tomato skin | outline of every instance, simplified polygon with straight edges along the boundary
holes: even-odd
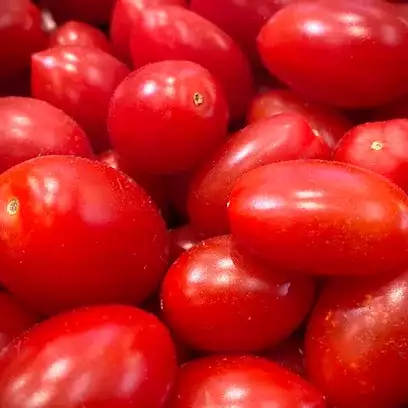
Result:
[[[156,289],[166,269],[168,260],[168,238],[164,222],[150,198],[136,183],[118,171],[96,161],[70,156],[45,156],[25,162],[10,169],[0,176],[0,262],[2,266],[0,279],[8,290],[30,307],[46,314],[52,314],[78,306],[113,302],[139,304]]]
[[[129,69],[122,63],[112,56],[100,50],[74,46],[59,46],[34,54],[32,58],[32,81],[31,88],[33,97],[46,101],[67,113],[82,127],[88,136],[95,151],[100,152],[109,147],[109,140],[107,132],[106,119],[111,97],[118,84],[129,74]]]
[[[206,69],[190,61],[163,61],[143,67],[129,75],[117,88],[111,101],[108,119],[108,126],[112,144],[129,169],[149,173],[168,174],[186,171],[196,167],[217,147],[223,142],[227,135],[228,119],[228,110],[223,91]]]
[[[408,271],[388,276],[381,275],[368,278],[329,281],[323,291],[308,324],[305,353],[309,377],[326,395],[330,403],[339,408],[366,408],[399,407],[408,400],[406,385],[408,356],[404,351],[408,340]]]
[[[291,277],[278,270],[264,265],[251,257],[242,255],[234,246],[230,236],[221,236],[206,240],[196,245],[180,256],[168,271],[162,285],[161,304],[165,319],[171,329],[180,340],[193,349],[208,352],[254,352],[266,349],[289,337],[302,322],[314,300],[315,286],[314,281],[308,277]]]
[[[408,56],[404,51],[408,46],[408,27],[398,16],[393,7],[382,2],[332,0],[315,2],[299,2],[285,8],[274,15],[264,27],[258,37],[258,46],[265,66],[282,81],[309,99],[344,108],[365,108],[379,106],[407,93],[408,89],[408,73],[405,68],[408,63]]]
[[[180,368],[167,408],[201,408],[207,406],[209,401],[218,408],[227,408],[233,406],[237,408],[249,408],[267,406],[279,406],[279,408],[326,408],[324,397],[310,384],[296,375],[267,360],[251,356],[224,356],[220,355],[198,359],[187,363]]]
[[[262,120],[246,127],[234,135],[216,152],[203,165],[196,173],[191,182],[188,204],[189,215],[192,225],[198,230],[217,235],[230,232],[227,211],[227,205],[232,189],[239,178],[243,175],[254,169],[273,162],[303,158],[316,158],[325,159],[330,156],[330,151],[326,144],[313,133],[309,125],[301,116],[291,113],[287,113]]]
[[[395,185],[382,176],[360,168],[342,163],[313,160],[299,160],[271,164],[245,174],[236,184],[230,198],[229,215],[232,234],[237,243],[281,268],[303,273],[323,275],[365,275],[388,271],[404,266],[408,259],[408,226],[406,221],[408,214],[408,197]]]
[[[131,407],[164,408],[166,398],[177,369],[174,346],[167,330],[155,316],[130,306],[114,305],[110,306],[97,306],[68,312],[54,317],[40,324],[12,343],[0,357],[0,407],[21,408],[31,406],[34,398],[37,408],[52,408],[56,407],[73,408],[123,408]],[[19,393],[14,391],[19,384]],[[38,395],[47,397],[36,399]]]
[[[134,67],[139,67],[154,62],[166,60],[187,60],[195,62],[201,65],[211,73],[223,87],[228,101],[231,119],[238,120],[244,116],[253,93],[254,87],[250,64],[243,53],[230,37],[212,23],[192,11],[176,6],[164,6],[146,9],[141,15],[139,23],[134,26],[131,35],[130,45]]]

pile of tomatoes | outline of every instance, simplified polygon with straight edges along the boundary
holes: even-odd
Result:
[[[0,0],[0,408],[403,408],[408,403],[408,1],[371,0]]]

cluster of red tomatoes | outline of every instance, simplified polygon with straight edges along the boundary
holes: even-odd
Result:
[[[400,408],[408,404],[408,94],[408,3],[373,0],[0,0],[0,408]]]

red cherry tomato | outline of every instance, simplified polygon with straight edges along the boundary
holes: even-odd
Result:
[[[408,64],[408,55],[405,51],[408,47],[408,26],[400,19],[392,6],[380,1],[367,1],[332,0],[313,2],[299,2],[285,8],[273,16],[259,34],[258,41],[259,48],[263,61],[270,72],[308,98],[345,108],[375,107],[408,93],[408,72],[405,68]]]
[[[156,317],[141,310],[128,306],[99,306],[69,312],[52,318],[40,324],[12,343],[0,357],[0,406],[11,408],[33,407],[40,408],[53,408],[57,407],[72,408],[125,408],[131,407],[164,408],[168,392],[176,371],[175,351],[169,333]]]
[[[96,161],[67,156],[44,156],[18,165],[0,175],[0,279],[10,291],[32,308],[48,314],[85,304],[116,302],[139,304],[156,289],[168,263],[167,233],[163,221],[151,200],[141,188],[120,172]]]
[[[112,56],[97,49],[86,48],[77,46],[60,46],[43,51],[34,55],[32,59],[32,95],[36,98],[44,100],[61,109],[73,118],[85,131],[90,139],[95,151],[99,152],[104,150],[109,146],[106,121],[110,99],[115,89],[124,78],[128,75],[129,71],[127,67]]]
[[[27,160],[43,155],[72,155],[93,158],[93,152],[84,131],[65,113],[45,102],[29,98],[13,97],[0,98],[0,173],[15,165]]]
[[[130,44],[133,62],[135,67],[139,67],[148,63],[165,60],[189,60],[197,63],[209,70],[224,88],[230,108],[230,115],[233,120],[243,117],[253,93],[253,80],[250,66],[248,61],[240,49],[229,36],[212,23],[193,12],[183,8],[174,6],[164,6],[155,8],[148,8],[141,15],[139,23],[135,25],[132,31]]]
[[[296,375],[267,360],[251,356],[212,356],[190,362],[182,366],[173,389],[167,408],[200,408],[207,407],[210,402],[212,407],[223,408],[232,407],[241,408],[268,407],[291,408],[325,408],[326,406],[323,395],[310,384]]]
[[[401,274],[386,276],[382,275],[363,279],[329,281],[322,293],[310,320],[306,338],[306,363],[310,378],[325,394],[333,405],[340,408],[399,408],[408,398],[406,379],[408,375],[408,356],[406,349],[408,342],[408,271]]]
[[[112,98],[108,121],[108,125],[112,143],[122,159],[132,171],[141,171],[149,173],[175,173],[190,170],[199,164],[226,138],[228,122],[228,109],[223,92],[208,71],[199,65],[188,61],[164,61],[148,65],[134,72],[119,85]]]
[[[296,114],[288,113],[261,120],[245,128],[230,138],[202,167],[197,173],[192,181],[188,203],[188,207],[191,223],[199,230],[217,235],[229,232],[229,225],[227,213],[227,204],[232,190],[237,180],[243,175],[251,170],[273,162],[303,158],[328,158],[330,152],[326,144],[312,132],[311,128],[303,118]]]
[[[329,107],[319,104],[307,101],[295,93],[287,89],[273,89],[265,92],[261,92],[258,96],[254,98],[247,114],[247,119],[250,124],[264,118],[273,116],[277,114],[293,112],[303,116],[307,120],[313,131],[323,139],[330,147],[334,147],[340,139],[353,125],[339,112]]]
[[[233,247],[230,236],[220,236],[203,241],[185,253],[172,265],[167,273],[162,286],[161,304],[166,321],[177,337],[191,348],[209,352],[253,352],[268,348],[288,337],[301,324],[314,300],[315,285],[313,279],[306,277],[291,277],[262,264],[250,257],[244,256]]]
[[[405,265],[408,260],[408,197],[396,186],[383,177],[360,168],[341,163],[312,160],[300,160],[271,164],[255,170],[243,176],[237,183],[231,195],[229,212],[232,234],[238,243],[280,267],[299,272],[326,275],[358,275],[385,272]]]

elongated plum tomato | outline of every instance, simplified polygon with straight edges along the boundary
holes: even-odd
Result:
[[[177,369],[174,346],[167,330],[155,316],[134,307],[120,305],[114,306],[96,306],[68,312],[54,317],[40,324],[12,343],[0,356],[0,407],[19,408],[33,406],[37,408],[52,408],[56,407],[73,408],[83,407],[112,408],[144,407],[149,408],[163,408],[172,382]]]
[[[163,61],[148,65],[130,74],[119,86],[112,97],[108,119],[108,126],[113,146],[130,170],[161,174],[176,173],[189,170],[197,166],[217,147],[223,142],[227,135],[228,117],[228,109],[223,91],[207,70],[195,63],[188,61]]]
[[[195,13],[182,7],[172,6],[161,6],[163,7],[148,8],[142,12],[140,20],[132,29],[130,44],[134,67],[140,67],[149,63],[165,60],[188,60],[200,64],[212,74],[224,89],[229,105],[230,115],[232,120],[240,119],[244,116],[254,90],[253,81],[250,64],[241,50],[229,36],[214,24]]]
[[[44,156],[20,164],[0,175],[0,262],[2,266],[0,279],[8,289],[32,308],[48,314],[87,304],[116,302],[138,304],[155,290],[167,266],[168,240],[164,222],[147,194],[135,183],[121,172],[96,161],[68,156]]]
[[[84,132],[77,123],[62,111],[43,101],[30,98],[16,97],[5,97],[0,99],[0,173],[21,162],[43,155],[70,155],[93,158],[93,153],[89,142]]]
[[[232,234],[236,241],[252,252],[283,268],[299,272],[323,275],[365,275],[388,271],[405,265],[408,260],[408,198],[403,191],[385,178],[372,172],[342,163],[313,160],[300,160],[274,163],[252,171],[238,181],[231,195],[229,212]]]
[[[408,271],[388,276],[379,276],[349,280],[333,280],[325,287],[310,319],[306,336],[306,362],[309,378],[323,391],[332,405],[341,408],[400,408],[408,399],[408,391],[406,385],[406,379],[408,375],[408,355],[404,352],[408,339]]]
[[[294,277],[261,263],[250,256],[243,255],[235,249],[230,236],[220,236],[203,241],[186,252],[170,267],[162,286],[161,303],[166,322],[178,338],[193,349],[211,352],[253,352],[266,349],[289,337],[302,322],[313,302],[315,286],[311,277],[300,276]]]
[[[383,2],[340,0],[313,2],[298,2],[283,9],[274,15],[261,31],[258,37],[259,50],[266,67],[283,82],[310,99],[345,108],[355,108],[374,107],[388,102],[407,93],[408,89],[408,72],[405,68],[408,64],[408,55],[405,51],[408,46],[408,26],[400,19],[393,6]]]
[[[32,76],[31,89],[33,97],[46,101],[67,113],[83,128],[90,140],[92,145],[96,152],[101,152],[109,147],[109,140],[106,122],[110,99],[115,89],[130,72],[125,65],[112,56],[100,50],[78,46],[59,46],[34,54],[32,58]]]
[[[215,406],[222,408],[233,406],[241,408],[267,407],[292,408],[325,408],[326,406],[323,395],[309,383],[298,376],[265,359],[252,356],[224,356],[220,355],[202,358],[187,363],[180,368],[167,408],[200,408],[208,406],[208,400]]]
[[[229,232],[227,205],[232,190],[239,177],[253,169],[278,161],[305,158],[327,159],[331,153],[325,142],[314,134],[305,120],[298,114],[288,113],[261,120],[246,127],[233,136],[198,170],[191,183],[188,204],[188,209],[191,222],[198,230],[216,235]]]

